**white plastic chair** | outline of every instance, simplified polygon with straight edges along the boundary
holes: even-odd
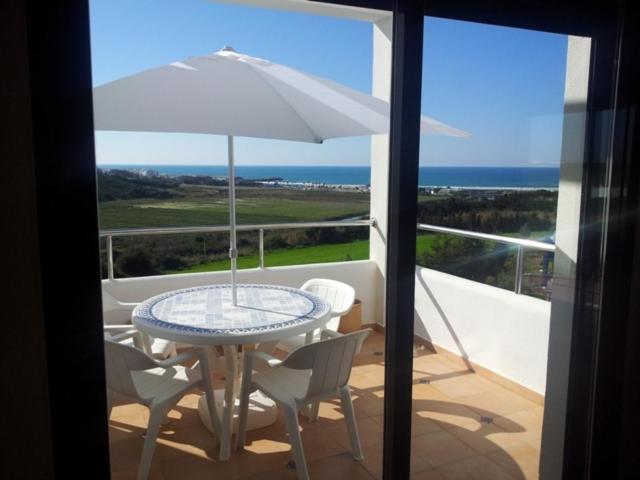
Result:
[[[299,430],[298,413],[302,408],[326,398],[339,395],[348,429],[353,457],[357,460],[363,460],[357,425],[348,383],[354,358],[361,348],[362,344],[372,330],[368,329],[344,335],[330,331],[322,331],[320,342],[304,345],[291,353],[286,359],[281,361],[270,355],[260,351],[246,352],[242,383],[238,433],[237,442],[242,448],[246,442],[246,430],[249,395],[252,391],[259,389],[283,408],[285,420],[293,452],[298,480],[308,480],[309,476]],[[260,361],[268,368],[254,373],[254,360]]]
[[[315,342],[320,340],[321,331],[326,330],[337,332],[340,321],[340,317],[347,314],[352,309],[355,299],[355,290],[349,285],[339,281],[327,279],[311,279],[302,285],[301,289],[318,296],[330,303],[332,317],[323,328],[283,340],[277,344],[277,348],[287,352],[291,352],[297,348],[305,344]]]
[[[120,302],[103,289],[102,293],[103,313],[104,332],[110,336],[129,331],[136,328],[131,324],[131,314],[138,303],[130,303]],[[150,337],[142,332],[139,338],[142,343],[136,346],[155,357],[160,359],[164,359],[177,355],[175,342],[166,339]],[[123,342],[130,345],[134,345],[132,339],[123,340]]]
[[[147,406],[151,410],[138,473],[138,480],[146,479],[149,472],[157,438],[162,421],[170,409],[189,391],[196,387],[203,388],[210,416],[213,421],[215,431],[220,431],[218,418],[215,405],[210,372],[206,354],[202,349],[194,349],[163,361],[158,361],[137,348],[118,342],[141,335],[139,331],[133,330],[110,338],[105,338],[105,357],[107,382],[108,410],[110,417],[114,395],[122,396]],[[198,360],[197,367],[188,368],[178,363],[194,358]]]

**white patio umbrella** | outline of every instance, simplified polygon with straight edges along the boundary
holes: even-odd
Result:
[[[138,73],[94,88],[95,130],[192,133],[227,135],[228,141],[231,280],[234,306],[237,304],[236,287],[236,257],[235,178],[233,143],[233,136],[253,137],[319,143],[330,138],[389,133],[389,103],[328,80],[261,59],[237,53],[231,47],[226,47],[216,53],[188,59]],[[468,137],[468,133],[427,117],[422,117],[421,133]]]

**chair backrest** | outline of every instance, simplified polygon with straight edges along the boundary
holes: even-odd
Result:
[[[106,290],[102,289],[102,302],[103,310],[108,310],[115,309],[120,307],[120,303],[108,292]]]
[[[106,325],[115,325],[131,323],[131,313],[133,309],[132,307],[123,305],[103,288],[102,293],[103,323]]]
[[[355,300],[355,290],[349,285],[339,281],[328,279],[311,279],[303,284],[301,289],[309,292],[322,298],[330,303],[332,310],[332,316],[341,316],[347,314],[351,309]]]
[[[146,370],[158,367],[157,363],[144,352],[132,346],[105,339],[105,364],[106,368],[107,388],[131,398],[141,398],[139,393],[136,388],[131,375],[132,371]]]
[[[311,370],[310,380],[305,398],[315,397],[334,392],[338,388],[344,386],[348,382],[355,356],[360,350],[364,341],[370,333],[372,329],[365,329],[348,334],[309,344],[300,347],[292,352],[281,364],[285,367],[300,370]]]

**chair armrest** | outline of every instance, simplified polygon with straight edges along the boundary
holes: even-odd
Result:
[[[160,361],[156,361],[157,365],[163,368],[168,368],[174,366],[183,362],[184,361],[196,358],[201,361],[205,353],[200,349],[193,349],[182,353],[174,357],[169,358],[165,360]]]
[[[326,329],[321,331],[321,340],[325,340],[329,338],[334,338],[344,336],[341,333],[331,330]]]
[[[145,333],[137,329],[132,325],[104,325],[104,332],[115,332],[122,331],[122,333],[110,335],[109,340],[117,342],[121,342],[129,338],[133,338],[133,342],[135,347],[145,352],[147,355],[152,356],[153,354],[151,347],[151,342],[149,336]]]
[[[259,351],[252,351],[246,353],[246,357],[251,357],[252,359],[256,359],[263,363],[269,367],[273,368],[278,366],[282,364],[281,360],[265,352]]]
[[[103,313],[114,312],[120,312],[129,313],[129,314],[134,310],[137,305],[138,304],[130,304],[132,305],[125,304],[121,304],[119,303],[118,305],[112,306],[103,310]]]
[[[134,342],[134,346],[141,342],[140,336],[140,332],[130,325],[129,325],[125,332],[123,326],[116,326],[120,328],[121,333],[114,334],[107,338],[110,341],[117,342],[121,342],[128,339],[133,338]],[[118,328],[113,330],[118,332]],[[104,331],[107,331],[106,327]],[[115,326],[109,326],[112,327],[117,327]]]
[[[123,331],[134,330],[135,332],[136,328],[131,324],[117,324],[115,325],[103,325],[103,327],[104,331],[109,333],[114,332]]]
[[[124,302],[118,301],[118,306],[126,308],[134,308],[138,306],[139,304],[139,302]]]

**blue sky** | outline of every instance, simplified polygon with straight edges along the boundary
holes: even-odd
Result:
[[[473,133],[472,139],[423,136],[421,143],[421,164],[455,166],[518,166],[557,165],[559,161],[567,37],[560,35],[438,19],[426,18],[421,108],[424,114]],[[372,27],[369,23],[214,3],[203,0],[90,0],[93,77],[96,86],[124,76],[191,56],[211,53],[229,44],[239,52],[267,59],[334,80],[365,92],[371,92]],[[226,164],[226,140],[221,137],[203,135],[96,132],[97,163],[196,164]],[[369,165],[369,137],[329,140],[321,145],[241,138],[237,140],[236,163],[247,165]]]

